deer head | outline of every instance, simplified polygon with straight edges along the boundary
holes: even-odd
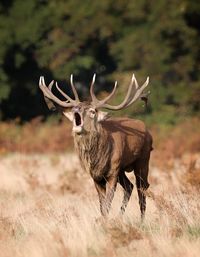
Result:
[[[62,110],[63,114],[73,123],[73,132],[76,134],[80,134],[87,133],[98,130],[98,123],[106,119],[109,113],[99,110],[103,108],[116,111],[126,108],[139,99],[147,101],[147,97],[149,93],[143,93],[149,82],[149,76],[140,88],[134,75],[134,73],[130,82],[126,96],[121,104],[114,106],[107,103],[112,97],[116,93],[117,83],[116,81],[112,91],[105,99],[101,100],[97,99],[94,93],[94,86],[95,82],[96,74],[94,74],[90,88],[91,102],[81,102],[78,95],[73,82],[73,74],[70,79],[71,85],[75,100],[73,99],[66,94],[61,90],[56,82],[55,84],[58,91],[64,96],[66,100],[62,101],[52,93],[53,81],[47,86],[45,85],[44,77],[40,77],[39,86],[42,91],[44,95],[45,100],[47,104],[50,109],[54,109],[57,107]]]

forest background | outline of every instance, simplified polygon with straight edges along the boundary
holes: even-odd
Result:
[[[179,121],[199,114],[200,104],[200,7],[199,1],[183,0],[155,0],[125,1],[120,0],[88,1],[72,0],[64,1],[26,0],[9,0],[0,2],[0,117],[2,121],[16,119],[21,122],[28,121],[38,116],[48,117],[50,113],[46,107],[38,87],[39,75],[44,75],[48,83],[54,78],[67,93],[71,94],[69,84],[69,76],[73,73],[78,91],[84,100],[88,95],[88,89],[93,73],[97,73],[96,89],[98,94],[103,95],[111,89],[116,78],[120,84],[117,96],[113,102],[118,104],[124,95],[133,71],[141,84],[149,75],[150,79],[150,100],[146,110],[141,102],[135,107],[130,107],[124,114],[131,116],[139,116],[151,124],[175,125]]]

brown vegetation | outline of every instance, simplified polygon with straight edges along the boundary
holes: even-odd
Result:
[[[154,164],[156,161],[156,165],[160,167],[172,167],[173,163],[174,163],[174,159],[178,159],[183,158],[185,154],[194,154],[200,152],[200,135],[199,131],[200,125],[200,118],[191,118],[186,120],[185,120],[180,123],[176,126],[171,128],[164,128],[157,126],[152,126],[151,130],[154,140],[154,154],[153,156],[154,160]]]
[[[71,124],[64,118],[59,122],[42,122],[40,118],[34,118],[31,122],[21,125],[17,122],[13,121],[9,122],[0,122],[0,154],[11,152],[34,153],[51,153],[56,152],[71,151],[74,149],[73,144],[73,140],[71,134]],[[175,127],[166,129],[162,129],[161,127],[151,126],[150,129],[153,135],[154,141],[154,161],[157,160],[159,165],[162,163],[170,162],[170,159],[179,158],[185,153],[193,153],[200,152],[200,135],[199,131],[200,125],[200,119],[192,118],[179,124]],[[165,158],[166,162],[163,162],[163,158]]]
[[[21,125],[17,122],[12,121],[10,122],[0,122],[0,154],[4,154],[10,152],[35,153],[45,153],[69,151],[73,151],[73,140],[71,136],[71,131],[70,124],[65,120],[59,122],[42,122],[40,118],[36,118],[29,122]]]

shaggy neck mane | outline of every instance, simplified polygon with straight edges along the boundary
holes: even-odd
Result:
[[[80,159],[84,169],[88,172],[90,173],[94,180],[98,181],[102,179],[102,170],[104,170],[104,174],[105,176],[108,171],[110,166],[110,159],[112,159],[107,156],[111,156],[112,148],[112,141],[110,137],[106,131],[104,130],[100,124],[98,124],[98,130],[85,134],[81,136],[77,135],[74,135],[74,138],[75,148],[78,153]]]

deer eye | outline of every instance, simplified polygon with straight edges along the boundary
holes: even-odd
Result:
[[[96,113],[97,112],[93,109],[89,109],[89,114],[90,118],[94,118]]]

